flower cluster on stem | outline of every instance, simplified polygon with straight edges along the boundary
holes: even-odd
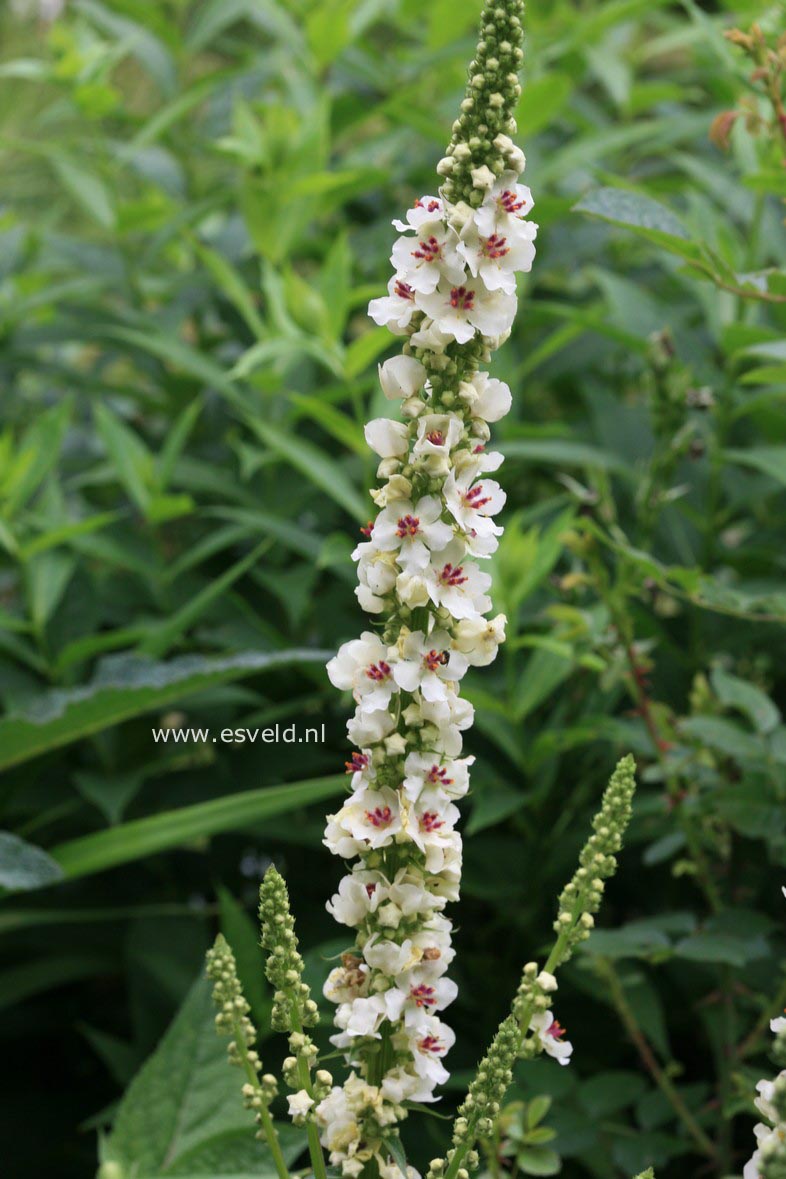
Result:
[[[279,1179],[288,1179],[288,1171],[273,1123],[269,1108],[278,1091],[277,1079],[271,1074],[261,1075],[262,1063],[254,1047],[257,1037],[256,1029],[249,1017],[250,1008],[242,992],[232,951],[222,935],[218,935],[214,945],[207,953],[207,974],[213,983],[213,1000],[217,1007],[216,1026],[218,1031],[231,1037],[228,1047],[229,1061],[243,1070],[246,1078],[242,1091],[244,1105],[253,1111],[259,1126],[257,1137],[265,1140],[269,1147]]]
[[[509,334],[516,309],[516,273],[531,268],[537,226],[527,219],[533,197],[518,180],[526,161],[511,139],[519,87],[522,0],[491,0],[484,9],[477,53],[447,153],[437,168],[445,183],[439,195],[425,195],[394,225],[401,235],[394,245],[388,295],[371,301],[369,316],[404,339],[402,351],[379,368],[382,391],[390,401],[401,400],[401,419],[377,419],[366,426],[366,439],[379,458],[380,486],[371,492],[379,512],[356,550],[359,604],[375,621],[360,637],[345,644],[327,666],[332,683],[353,693],[357,710],[349,722],[351,797],[328,822],[324,843],[352,865],[328,907],[337,921],[355,930],[355,943],[326,981],[325,995],[337,1005],[335,1044],[352,1068],[348,1079],[314,1110],[332,1163],[348,1175],[397,1173],[388,1144],[408,1101],[429,1102],[448,1075],[443,1060],[455,1037],[440,1015],[457,993],[446,973],[454,953],[445,905],[457,899],[462,864],[457,802],[468,792],[471,757],[462,757],[462,734],[473,722],[473,707],[458,692],[467,668],[491,663],[504,636],[505,616],[488,617],[490,578],[481,565],[497,548],[502,529],[494,520],[506,497],[490,474],[499,468],[503,456],[487,449],[491,424],[506,414],[512,402],[509,388],[480,367]]]
[[[764,1120],[754,1127],[757,1147],[744,1169],[742,1179],[786,1179],[786,1017],[781,1016],[770,1021],[770,1027],[775,1036],[772,1051],[773,1058],[782,1069],[773,1080],[761,1080],[756,1087],[758,1095],[754,1104]]]

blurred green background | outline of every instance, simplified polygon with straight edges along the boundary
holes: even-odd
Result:
[[[6,1093],[0,1112],[8,1179],[76,1179],[96,1171],[96,1138],[179,1007],[219,926],[233,945],[264,1033],[268,998],[254,950],[257,881],[271,859],[286,873],[314,985],[345,943],[323,908],[342,872],[320,844],[324,811],[342,790],[347,704],[328,684],[323,661],[362,626],[349,553],[368,514],[375,466],[363,440],[363,421],[385,412],[375,367],[395,346],[364,314],[389,277],[390,221],[434,183],[475,40],[478,0],[53,0],[4,5],[0,19],[0,694],[6,715],[0,722],[0,1020]],[[752,1148],[752,1086],[766,1073],[766,1021],[785,1005],[786,730],[779,711],[786,653],[786,323],[784,130],[775,116],[782,79],[771,59],[764,76],[722,30],[760,20],[771,48],[784,28],[783,7],[753,3],[531,0],[519,128],[540,227],[535,271],[522,282],[519,319],[494,368],[514,389],[514,411],[495,431],[505,453],[506,537],[493,563],[495,606],[509,615],[509,640],[496,664],[466,679],[478,716],[467,746],[478,758],[465,814],[466,868],[457,934],[454,1077],[440,1109],[449,1112],[508,1003],[522,964],[547,946],[556,894],[569,875],[614,758],[632,749],[642,782],[628,846],[593,939],[563,976],[557,1013],[576,1049],[569,1070],[543,1059],[521,1066],[512,1100],[554,1097],[509,1115],[511,1160],[488,1159],[490,1172],[618,1178],[655,1162],[659,1178],[738,1175]],[[265,1174],[241,1117],[213,1124],[186,1148],[156,1117],[185,1081],[160,1057],[157,1103],[138,1086],[121,1134],[127,1176]],[[326,725],[326,743],[299,746],[154,743],[152,726],[257,727],[275,722]],[[427,1117],[403,1132],[413,1162],[420,1166],[443,1146],[447,1123]],[[237,1079],[222,1067],[196,1085],[212,1111],[237,1094]],[[282,1045],[264,1040],[266,1067],[281,1059]]]

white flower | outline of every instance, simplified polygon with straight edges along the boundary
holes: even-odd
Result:
[[[496,657],[498,648],[505,638],[506,615],[500,613],[492,619],[461,619],[454,629],[454,646],[465,655],[470,666],[488,666]]]
[[[496,233],[504,235],[510,234],[532,209],[533,203],[531,192],[527,186],[519,184],[517,174],[512,171],[505,171],[497,180],[474,215],[474,220],[478,233],[486,238]]]
[[[470,702],[454,694],[445,701],[430,702],[423,699],[418,702],[418,710],[421,720],[428,723],[428,729],[423,729],[423,739],[433,748],[449,758],[457,757],[461,753],[462,745],[461,732],[470,727],[474,720],[474,708]]]
[[[426,371],[423,365],[413,357],[404,355],[398,355],[387,360],[378,367],[379,379],[383,394],[389,400],[413,397],[418,391],[422,389],[426,379]]]
[[[362,851],[386,846],[392,842],[402,826],[397,792],[387,787],[375,790],[364,786],[352,795],[337,814],[329,817],[324,843],[333,852],[344,857],[351,857]]]
[[[495,229],[488,237],[480,233],[476,221],[468,221],[462,230],[461,239],[458,250],[473,277],[479,277],[490,292],[500,290],[514,295],[516,290],[515,272],[529,272],[536,253],[534,242],[538,227],[532,222],[511,220],[506,232]]]
[[[415,297],[418,308],[423,311],[432,319],[439,330],[461,343],[465,343],[472,339],[476,330],[485,336],[494,336],[509,330],[515,317],[516,297],[498,290],[489,291],[480,278],[470,278],[458,285],[443,279],[435,291],[427,294],[417,292]]]
[[[375,521],[372,533],[372,543],[378,549],[386,551],[399,550],[399,563],[402,568],[424,569],[429,561],[430,550],[444,548],[452,538],[453,532],[451,526],[441,521],[442,504],[438,496],[425,496],[414,505],[409,501],[401,501],[382,510]]]
[[[529,1028],[537,1034],[539,1040],[547,1054],[558,1060],[560,1065],[567,1065],[573,1050],[572,1045],[564,1039],[565,1031],[555,1019],[551,1011],[535,1013],[530,1021]]]
[[[330,1001],[337,1004],[351,1002],[356,998],[366,994],[368,987],[369,971],[367,966],[360,960],[351,955],[344,955],[345,964],[330,971],[323,987],[323,994]]]
[[[418,630],[407,634],[399,643],[399,658],[392,666],[397,685],[408,693],[419,689],[425,701],[441,701],[447,699],[446,683],[460,680],[469,664],[462,653],[451,650],[451,639],[447,632],[435,631],[428,636]]]
[[[454,284],[460,283],[464,276],[464,263],[457,251],[458,237],[455,231],[438,218],[423,222],[414,237],[409,235],[400,238],[394,245],[390,260],[393,267],[416,292],[431,293],[443,277]]]
[[[456,476],[452,471],[448,476],[442,489],[448,510],[465,533],[470,552],[477,556],[488,556],[495,551],[498,545],[497,537],[504,531],[489,518],[504,507],[506,496],[496,481],[484,479],[480,482],[474,482],[474,471],[470,468]]]
[[[368,712],[387,708],[391,697],[396,688],[388,661],[388,649],[373,632],[363,632],[359,639],[349,641],[341,646],[336,656],[327,663],[328,675],[333,685],[343,690],[352,690],[354,698]]]
[[[390,734],[396,726],[394,718],[387,709],[378,709],[371,711],[364,707],[359,705],[354,715],[347,723],[347,732],[351,743],[359,747],[364,747],[377,744]]]
[[[356,999],[339,1007],[335,1016],[335,1024],[351,1038],[369,1037],[380,1038],[379,1027],[385,1019],[395,1022],[400,1018],[407,996],[397,988],[393,987],[369,997]],[[341,1047],[347,1045],[344,1037],[331,1037],[331,1041]]]
[[[442,354],[447,346],[453,341],[453,335],[441,330],[433,320],[426,318],[419,329],[410,336],[410,343],[413,347],[425,349],[437,355]]]
[[[288,1106],[288,1114],[292,1117],[296,1124],[302,1124],[308,1112],[314,1104],[314,1101],[305,1090],[300,1090],[295,1093],[287,1096]]]
[[[393,226],[402,233],[410,229],[417,231],[421,229],[423,225],[436,219],[441,221],[444,217],[444,204],[439,197],[425,195],[416,200],[411,208],[406,212],[406,223],[394,218],[392,222]]]
[[[438,760],[431,754],[413,752],[408,755],[404,764],[405,777],[402,784],[402,791],[409,800],[415,801],[425,787],[437,787],[449,798],[460,798],[466,794],[469,786],[469,768],[474,762],[474,756],[458,760],[448,759]]]
[[[474,563],[465,561],[465,546],[460,540],[455,540],[441,552],[432,553],[430,564],[424,575],[428,596],[435,605],[445,607],[455,619],[477,618],[491,608],[491,600],[485,595],[491,584],[491,576],[482,572]]]
[[[455,1042],[455,1035],[447,1025],[435,1017],[426,1017],[421,1026],[411,1031],[410,1046],[416,1073],[433,1088],[444,1083],[450,1075],[441,1063],[442,1057],[448,1052]]]
[[[404,334],[416,310],[413,289],[397,274],[388,282],[388,296],[370,300],[367,314],[380,326],[387,326],[392,333],[400,335]]]
[[[405,605],[414,608],[426,605],[430,599],[425,571],[405,569],[398,577],[396,581],[396,591],[399,598]]]
[[[418,798],[407,811],[405,826],[406,832],[422,852],[431,847],[446,847],[452,843],[453,828],[459,817],[459,810],[435,787],[428,787],[421,792]]]
[[[361,870],[343,877],[336,893],[326,905],[327,910],[337,922],[352,927],[360,925],[377,907],[379,902],[386,894],[381,884],[382,878],[379,873]]]
[[[407,453],[409,445],[409,434],[407,425],[399,421],[379,417],[368,422],[365,427],[364,434],[366,441],[371,449],[383,459],[400,456]]]
[[[462,382],[459,387],[459,395],[469,406],[475,416],[489,422],[496,422],[506,415],[511,408],[512,398],[510,389],[506,383],[490,376],[486,371],[477,371],[470,381]]]
[[[366,961],[370,967],[388,977],[393,979],[407,971],[419,961],[419,954],[413,951],[413,942],[407,938],[401,944],[382,938],[378,935],[374,935],[364,947],[363,954]]]
[[[462,419],[452,414],[428,414],[420,417],[417,423],[417,436],[412,451],[414,457],[419,461],[419,465],[432,475],[446,475],[450,468],[450,453],[462,439],[464,432],[464,424]]]
[[[426,1017],[444,1009],[454,1001],[458,993],[458,987],[454,981],[446,978],[424,978],[419,970],[415,970],[397,979],[397,985],[405,994],[404,1017],[406,1026],[413,1028],[421,1028],[426,1022]]]

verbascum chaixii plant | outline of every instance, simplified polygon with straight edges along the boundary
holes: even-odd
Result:
[[[320,1065],[309,1031],[319,1014],[305,984],[284,882],[273,868],[262,881],[260,914],[274,995],[273,1028],[288,1033],[291,1055],[284,1063],[290,1117],[307,1131],[312,1170],[321,1179],[328,1163],[352,1179],[417,1174],[406,1162],[397,1127],[415,1104],[434,1102],[448,1075],[444,1061],[456,1037],[441,1015],[458,993],[448,973],[454,954],[446,905],[459,899],[462,857],[458,802],[468,793],[472,757],[462,756],[462,733],[473,724],[473,708],[458,691],[466,670],[492,663],[505,632],[505,616],[489,617],[491,576],[481,568],[497,547],[502,529],[494,520],[506,497],[494,478],[503,457],[489,448],[490,425],[508,413],[511,390],[483,367],[508,336],[516,311],[516,273],[529,270],[536,254],[531,192],[520,181],[526,159],[513,140],[522,50],[522,1],[491,2],[484,9],[478,47],[450,144],[437,169],[443,181],[438,194],[420,196],[396,227],[388,295],[371,301],[369,315],[404,340],[401,353],[380,366],[384,396],[401,404],[401,418],[374,419],[366,428],[366,440],[379,457],[379,486],[370,493],[379,511],[354,553],[358,566],[357,599],[375,626],[344,645],[327,666],[332,683],[355,697],[356,711],[349,722],[351,793],[339,812],[328,817],[324,843],[350,865],[327,909],[339,923],[355,931],[354,940],[325,982],[324,995],[336,1005],[333,1044],[349,1070],[341,1086]],[[558,969],[589,934],[630,816],[634,785],[633,758],[625,758],[613,774],[576,873],[559,898],[554,947],[543,965],[527,963],[509,1014],[503,1020],[458,1112],[448,1154],[430,1163],[429,1179],[464,1179],[479,1165],[477,1143],[491,1134],[518,1059],[545,1052],[566,1066],[573,1050],[552,1009]],[[282,1179],[285,1171],[268,1108],[277,1088],[252,1051],[252,1034],[227,945],[219,942],[209,959],[222,1031],[231,1033],[230,1058],[245,1068],[244,1100],[255,1113]]]

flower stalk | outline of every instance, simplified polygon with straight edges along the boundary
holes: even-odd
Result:
[[[249,1016],[250,1008],[243,994],[237,972],[235,958],[223,935],[219,935],[207,955],[207,975],[214,984],[213,999],[217,1006],[216,1025],[218,1031],[232,1037],[228,1046],[229,1061],[243,1069],[246,1079],[242,1089],[244,1105],[253,1111],[259,1126],[257,1137],[266,1140],[279,1179],[289,1179],[289,1174],[269,1108],[278,1091],[277,1079],[269,1073],[260,1077],[262,1065],[260,1058],[254,1047],[258,1034]]]
[[[507,413],[513,400],[509,388],[482,368],[509,333],[516,311],[516,273],[531,269],[537,225],[527,219],[533,196],[519,181],[525,158],[513,142],[522,50],[522,0],[489,0],[483,11],[478,46],[447,152],[436,169],[444,181],[439,195],[423,195],[395,226],[401,235],[393,246],[388,295],[371,301],[369,315],[403,339],[402,352],[380,366],[381,390],[390,401],[401,401],[401,419],[379,418],[366,426],[366,440],[379,457],[379,486],[370,493],[379,511],[353,555],[358,564],[358,601],[375,626],[343,646],[327,668],[334,686],[352,693],[357,707],[347,729],[355,750],[348,764],[352,794],[338,813],[329,817],[324,843],[351,866],[327,908],[339,922],[355,930],[355,943],[326,981],[325,994],[336,1006],[334,1045],[345,1054],[351,1076],[315,1109],[332,1162],[350,1177],[366,1170],[391,1178],[398,1172],[388,1147],[393,1126],[406,1116],[405,1102],[430,1102],[448,1074],[442,1062],[455,1037],[440,1015],[456,996],[456,985],[445,975],[453,956],[446,903],[457,900],[462,865],[457,803],[468,791],[472,757],[462,757],[462,733],[472,724],[473,707],[459,695],[460,682],[469,667],[490,664],[504,638],[505,617],[488,618],[490,577],[481,567],[497,548],[502,530],[493,520],[506,501],[501,487],[488,476],[499,468],[503,456],[487,449],[493,423]]]

